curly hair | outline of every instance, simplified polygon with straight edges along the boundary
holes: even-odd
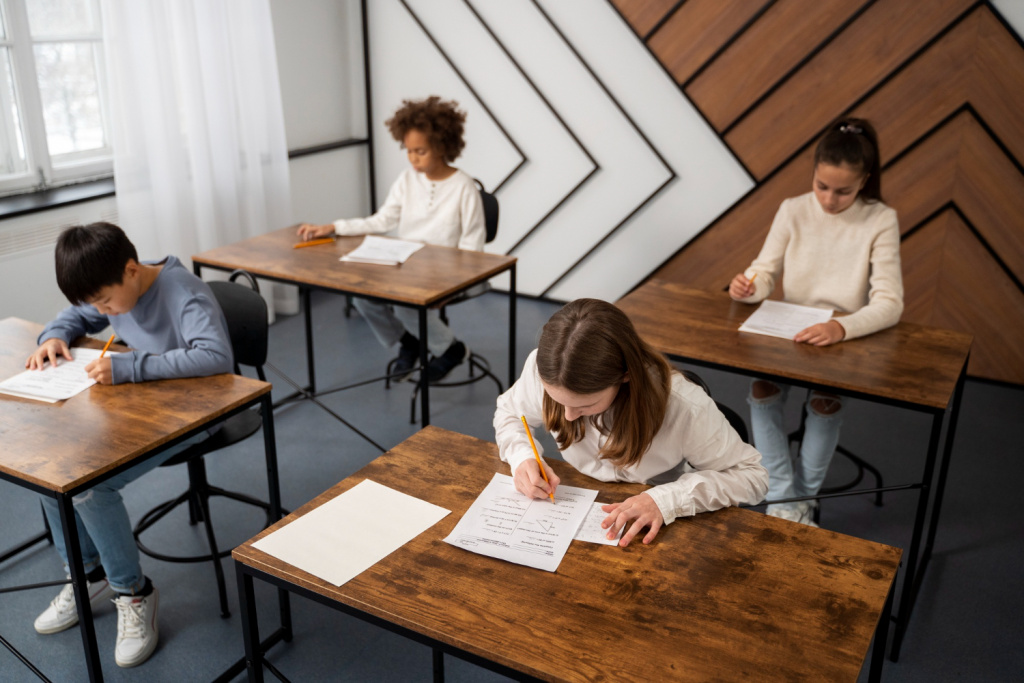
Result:
[[[394,139],[401,144],[409,130],[418,130],[426,136],[431,147],[443,157],[446,163],[450,163],[457,159],[466,145],[463,138],[466,113],[457,108],[457,101],[445,101],[436,95],[422,100],[403,100],[402,104],[385,123]]]

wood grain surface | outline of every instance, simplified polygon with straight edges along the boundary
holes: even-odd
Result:
[[[732,301],[727,292],[691,288],[675,283],[651,280],[616,303],[630,317],[640,334],[658,350],[672,357],[722,365],[754,375],[770,375],[836,389],[842,392],[860,394],[941,410],[945,409],[951,400],[959,374],[967,359],[972,337],[960,332],[903,323],[869,336],[826,347],[817,347],[763,335],[738,332],[740,325],[757,307]]]
[[[627,549],[575,541],[554,574],[467,552],[443,541],[495,472],[507,473],[494,444],[429,426],[232,552],[238,561],[343,604],[530,675],[547,681],[788,680],[857,680],[902,550],[734,508],[678,520],[666,527],[649,547],[635,542]],[[253,542],[351,488],[365,478],[452,510],[452,514],[348,583],[338,588],[251,547]],[[602,483],[585,477],[560,461],[550,462],[565,484],[599,489],[598,502],[616,502],[645,489],[643,485]]]
[[[334,243],[296,249],[292,246],[300,241],[293,226],[201,253],[192,257],[193,263],[225,269],[243,269],[256,275],[287,282],[422,306],[433,305],[460,291],[509,269],[516,261],[515,257],[430,245],[426,245],[401,266],[389,266],[343,262],[338,258],[360,246],[363,237],[340,237]]]
[[[115,467],[132,460],[270,391],[271,384],[230,374],[222,374],[209,377],[102,386],[97,384],[69,399],[53,404],[0,394],[0,471],[12,477],[60,492],[72,490]],[[0,378],[6,378],[25,370],[25,359],[36,349],[36,338],[43,326],[14,318],[0,319]],[[83,344],[100,348],[103,344],[89,339]]]

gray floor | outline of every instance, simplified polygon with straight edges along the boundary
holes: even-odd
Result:
[[[886,681],[1020,681],[1024,666],[1020,631],[1024,602],[1020,569],[1024,556],[1024,521],[1015,502],[1024,478],[1024,462],[1015,429],[1024,413],[1024,390],[969,381],[966,389],[941,525],[933,557],[898,663],[885,662]],[[137,670],[120,670],[112,661],[117,619],[111,606],[101,607],[95,618],[105,677],[112,681],[209,681],[243,653],[234,584],[229,585],[233,616],[221,620],[210,565],[174,565],[143,558],[144,568],[161,590],[161,645],[150,661]],[[430,649],[305,600],[294,599],[295,641],[275,647],[270,658],[291,680],[430,681]],[[301,402],[275,411],[283,502],[288,509],[300,505],[378,456],[378,451],[313,405]],[[880,466],[890,484],[918,477],[929,426],[926,418],[903,410],[850,401],[841,442]],[[359,318],[343,319],[343,298],[325,295],[314,297],[319,386],[335,386],[378,374],[388,357]],[[37,636],[31,623],[55,592],[51,588],[0,595],[0,634],[37,664],[54,681],[84,681],[81,641],[77,628],[52,636]],[[915,493],[889,494],[880,509],[864,496],[831,501],[822,510],[823,527],[903,547],[908,546]],[[409,421],[410,384],[387,391],[376,384],[327,397],[324,401],[386,448],[398,443],[416,431]],[[492,293],[451,310],[453,327],[473,349],[492,359],[503,382],[507,371],[507,300]],[[470,387],[432,391],[432,422],[443,427],[490,440],[495,387],[483,381]],[[265,497],[261,439],[257,438],[208,459],[211,481]],[[0,481],[0,549],[42,530],[41,513],[33,495]],[[186,473],[180,468],[161,468],[125,489],[126,503],[134,516],[183,490]],[[62,577],[53,548],[38,547],[0,565],[0,587]],[[283,318],[272,327],[271,361],[295,379],[305,375],[301,316]],[[252,511],[236,504],[215,502],[213,512],[223,544],[238,544],[258,530]],[[151,531],[150,543],[192,552],[202,549],[202,538],[181,513]],[[519,301],[518,363],[534,346],[541,325],[557,307],[543,302]],[[745,414],[746,378],[701,370],[716,398]],[[448,681],[497,681],[505,678],[451,657],[445,657]],[[5,650],[0,649],[0,681],[38,680]],[[275,624],[273,592],[260,588],[261,624]],[[849,467],[837,458],[829,480],[844,480]],[[284,395],[284,382],[275,380],[275,395]]]

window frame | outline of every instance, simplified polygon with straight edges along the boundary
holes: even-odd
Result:
[[[101,22],[92,33],[46,35],[33,38],[30,29],[26,0],[0,0],[0,10],[7,34],[0,39],[0,47],[9,50],[11,68],[26,153],[26,171],[0,177],[0,196],[43,191],[64,185],[113,177],[113,159],[102,30]],[[103,131],[106,146],[96,150],[50,155],[35,57],[35,45],[58,42],[90,43],[94,45],[97,88],[102,115]],[[0,114],[7,123],[11,123],[9,109]],[[91,0],[98,14],[101,10],[98,0]],[[13,130],[8,127],[8,135],[14,135]]]

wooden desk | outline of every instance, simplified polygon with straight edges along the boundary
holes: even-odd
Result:
[[[427,245],[399,267],[340,262],[339,257],[355,249],[362,241],[362,237],[339,237],[334,243],[297,249],[292,247],[299,241],[293,226],[198,254],[192,257],[195,274],[200,275],[203,266],[227,271],[241,269],[265,279],[299,286],[305,310],[308,379],[310,392],[316,395],[311,309],[309,295],[311,290],[322,290],[362,297],[384,303],[415,308],[419,311],[419,339],[426,339],[426,311],[506,270],[510,273],[509,312],[509,385],[515,381],[516,273],[516,257]],[[422,371],[420,392],[422,425],[429,425],[429,385]],[[421,344],[420,365],[425,368],[427,364],[427,344]]]
[[[183,440],[253,405],[262,405],[264,442],[273,519],[281,514],[269,383],[229,374],[201,378],[169,380],[109,386],[96,385],[65,401],[51,404],[0,394],[0,432],[3,436],[3,446],[0,450],[0,477],[24,488],[58,498],[90,679],[98,682],[102,678],[76,525],[73,521],[72,497]],[[0,319],[0,377],[6,378],[24,370],[25,360],[37,346],[35,341],[43,326],[14,318]],[[88,339],[86,345],[102,347],[100,343]]]
[[[904,323],[872,335],[828,347],[816,347],[762,335],[737,332],[740,325],[755,310],[755,306],[733,302],[726,292],[695,289],[672,283],[651,280],[616,303],[630,317],[642,337],[671,358],[701,366],[742,373],[806,387],[827,388],[846,395],[923,412],[932,416],[932,426],[922,479],[913,485],[892,488],[917,488],[920,492],[892,651],[893,662],[898,659],[900,645],[932,549],[941,506],[972,337],[963,333]],[[949,420],[942,463],[935,488],[934,504],[923,553],[919,553],[940,441],[941,427],[948,410]]]
[[[649,547],[636,541],[627,549],[574,541],[556,573],[532,569],[462,550],[443,541],[496,471],[506,471],[494,444],[429,426],[234,551],[238,576],[250,681],[263,681],[252,581],[255,577],[435,647],[435,673],[444,651],[518,679],[524,676],[550,681],[787,680],[856,680],[878,626],[871,673],[880,676],[892,588],[901,554],[899,549],[734,508],[678,520],[664,528]],[[441,522],[339,588],[251,547],[254,541],[344,492],[366,478],[452,510]],[[613,502],[647,489],[643,485],[602,483],[586,477],[561,461],[550,461],[565,484],[599,489],[598,501]]]

